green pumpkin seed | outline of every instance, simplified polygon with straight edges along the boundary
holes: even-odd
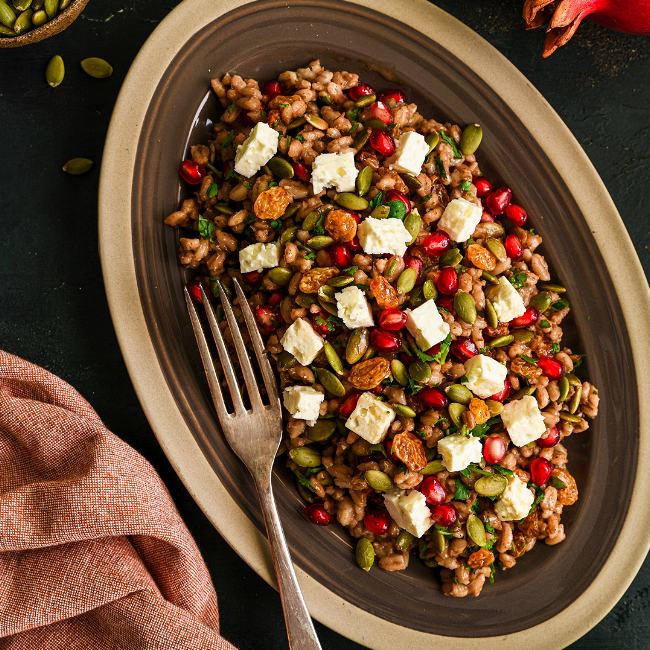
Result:
[[[515,341],[520,342],[527,342],[531,341],[534,337],[534,332],[524,329],[516,329],[512,332]]]
[[[307,215],[303,221],[301,228],[303,230],[312,231],[317,224],[320,219],[322,215],[317,211],[312,211]]]
[[[232,216],[234,213],[234,209],[231,207],[225,204],[216,204],[215,207],[220,213],[225,215],[228,216]]]
[[[417,359],[409,365],[409,374],[412,379],[418,383],[422,383],[431,377],[431,369],[427,362]]]
[[[426,475],[436,474],[446,469],[445,468],[441,460],[431,460],[427,465],[427,466],[420,470],[419,474]]]
[[[296,488],[299,494],[303,499],[309,503],[313,503],[315,495],[312,491],[303,485],[300,481],[296,475]]]
[[[334,201],[344,208],[358,211],[365,210],[369,205],[368,201],[364,198],[349,192],[344,192],[336,195]]]
[[[316,129],[323,130],[327,130],[329,127],[329,125],[324,119],[317,115],[309,113],[305,113],[304,116],[306,121],[312,126]]]
[[[363,128],[354,138],[352,145],[352,147],[358,151],[364,147],[368,141],[371,133],[371,129]]]
[[[318,379],[327,392],[328,392],[336,397],[342,397],[345,393],[345,389],[339,379],[330,371],[319,367],[318,372]]]
[[[0,23],[9,28],[13,29],[16,19],[16,14],[14,10],[11,6],[0,0]]]
[[[324,249],[330,246],[334,243],[334,239],[329,236],[316,236],[309,239],[307,243],[309,247],[316,251]]]
[[[302,126],[306,123],[306,120],[304,116],[299,116],[301,117],[296,118],[290,122],[287,126],[287,130],[293,130],[298,128]]]
[[[410,174],[404,174],[400,176],[410,191],[416,191],[422,188],[422,184],[417,177]]]
[[[334,316],[338,317],[338,312],[337,305],[327,301],[323,299],[319,296],[318,298],[318,302],[322,308],[330,314],[334,315]]]
[[[463,256],[458,248],[451,248],[442,255],[439,259],[439,264],[440,268],[453,267],[457,265],[462,261]]]
[[[59,8],[59,0],[44,0],[44,8],[50,20],[54,18],[58,14]]]
[[[502,262],[506,260],[507,254],[506,250],[502,242],[498,239],[492,238],[494,237],[489,237],[486,241],[486,245],[490,252],[494,255],[497,260]]]
[[[581,380],[575,375],[571,373],[568,373],[564,375],[571,386],[581,386],[582,384]]]
[[[365,353],[362,358],[362,361],[365,361],[374,357],[377,353],[373,348],[369,348]]]
[[[85,158],[75,158],[68,161],[63,167],[63,171],[69,174],[74,175],[79,175],[87,173],[91,169],[93,165],[93,161]]]
[[[395,380],[402,386],[407,386],[409,383],[409,375],[405,365],[398,359],[393,359],[391,362],[391,371]]]
[[[310,446],[304,446],[302,447],[298,447],[291,449],[288,453],[290,458],[300,467],[318,467],[321,463],[321,455],[317,450]]]
[[[416,239],[420,232],[422,223],[422,218],[417,210],[413,210],[404,218],[404,226],[411,236],[411,240],[407,244],[409,246],[414,243]]]
[[[470,325],[476,321],[477,313],[474,301],[471,295],[463,291],[459,290],[454,296],[453,300],[454,308],[461,320]]]
[[[530,300],[529,305],[537,308],[541,314],[547,310],[550,306],[552,301],[550,294],[546,292],[541,292],[534,296]]]
[[[582,394],[582,390],[581,387],[576,387],[574,394],[571,399],[569,406],[569,413],[575,414],[579,407]]]
[[[434,282],[431,280],[426,280],[423,285],[422,289],[425,300],[435,300],[438,296],[438,292]]]
[[[487,323],[491,328],[496,329],[498,326],[498,317],[495,309],[489,299],[486,299],[485,302],[485,311],[484,311]]]
[[[483,271],[482,275],[482,279],[492,284],[496,285],[499,283],[499,279],[494,275],[491,273],[487,271]]]
[[[15,34],[14,30],[5,26],[4,24],[0,24],[0,36],[12,36],[12,38]]]
[[[414,287],[417,280],[417,271],[412,268],[405,268],[402,272],[397,280],[396,286],[399,292],[403,294],[408,294]]]
[[[368,470],[364,472],[364,477],[370,487],[378,491],[385,491],[391,488],[393,484],[391,477],[383,472],[376,470]]]
[[[67,8],[72,2],[72,0],[61,0],[59,7],[59,10],[60,12]]]
[[[445,537],[438,529],[434,529],[434,531],[432,535],[432,539],[433,545],[436,551],[441,554],[444,553],[446,545],[446,541]]]
[[[481,230],[485,233],[486,237],[497,238],[502,238],[505,234],[505,230],[500,223],[495,221],[496,222],[485,222],[480,224]]]
[[[469,124],[464,130],[461,137],[460,146],[461,152],[465,155],[473,155],[478,148],[482,139],[482,129],[480,125],[476,124]]]
[[[295,366],[298,362],[292,354],[287,351],[284,351],[279,354],[277,361],[278,370],[283,371],[287,370],[290,368]]]
[[[284,286],[289,284],[294,274],[292,270],[287,268],[279,267],[275,267],[269,272],[268,276],[271,281],[277,285]]]
[[[427,460],[427,462],[433,461],[435,457],[437,454],[437,449],[435,448],[430,448],[426,447],[424,448],[425,452],[425,456]]]
[[[373,93],[369,95],[365,95],[358,98],[355,103],[357,107],[362,108],[372,105],[376,101],[376,97]]]
[[[34,13],[32,9],[28,9],[19,14],[14,24],[14,31],[16,35],[20,35],[32,29],[33,27],[31,19]]]
[[[335,288],[329,285],[324,285],[319,288],[318,293],[319,298],[320,298],[326,302],[333,304],[336,304],[335,294],[336,292]]]
[[[294,175],[294,170],[291,164],[286,160],[277,156],[275,156],[269,160],[267,164],[274,175],[282,179],[291,179]]]
[[[473,397],[473,395],[468,388],[461,384],[451,384],[445,388],[445,392],[450,401],[459,404],[468,405]]]
[[[292,202],[286,209],[282,216],[282,219],[287,219],[294,216],[297,213],[301,206],[300,202]]]
[[[560,393],[558,398],[557,403],[563,403],[567,399],[570,387],[569,381],[565,375],[560,380],[558,384]]]
[[[365,571],[369,571],[374,563],[375,555],[372,543],[366,537],[361,537],[358,542],[356,548],[355,555],[358,566]]]
[[[106,61],[100,58],[94,57],[90,57],[81,61],[81,67],[88,75],[94,78],[101,79],[110,77],[113,72],[112,66]],[[47,9],[47,0],[46,1],[46,11]]]
[[[512,399],[515,400],[520,399],[526,396],[534,394],[537,387],[533,386],[529,386],[521,389],[512,395]]]
[[[566,288],[560,285],[548,282],[539,282],[537,285],[538,288],[543,290],[550,291],[560,294],[566,292]]]
[[[463,423],[461,417],[463,413],[467,410],[466,406],[460,403],[453,402],[448,405],[448,411],[453,423],[458,427],[461,427]]]
[[[491,497],[499,495],[506,489],[508,482],[505,476],[499,474],[495,474],[490,476],[483,476],[477,480],[474,486],[475,491],[482,496]]]
[[[323,345],[326,357],[329,363],[332,368],[338,375],[342,374],[343,370],[343,365],[341,360],[334,348],[329,342],[325,341]]]
[[[417,414],[413,409],[405,405],[399,404],[392,404],[391,406],[397,415],[404,417],[415,418]]]
[[[331,419],[318,419],[314,425],[306,428],[305,434],[308,439],[314,442],[322,442],[328,440],[333,434],[337,428],[336,422]],[[319,462],[316,466],[321,463]]]
[[[403,530],[401,532],[396,540],[396,547],[401,550],[408,550],[417,538],[413,535],[407,531]]]
[[[440,136],[439,138],[439,133],[435,132],[431,132],[425,136],[425,142],[430,146],[426,155],[430,154],[439,142]]]
[[[423,561],[424,565],[429,568],[438,568],[439,565],[438,565],[437,561],[433,558],[429,558]]]
[[[418,307],[426,302],[426,297],[425,299],[423,287],[417,287],[409,294],[409,299],[411,303],[414,307]]]
[[[573,423],[578,423],[582,421],[582,418],[574,414],[569,413],[565,411],[563,411],[559,413],[559,415],[560,419]]]
[[[298,305],[303,308],[308,309],[311,305],[316,303],[317,299],[316,295],[312,294],[307,294],[300,292],[296,296],[295,300]]]
[[[513,343],[515,339],[513,335],[506,335],[495,338],[487,345],[492,348],[502,347]]]
[[[359,196],[365,195],[371,187],[372,181],[373,169],[369,166],[365,166],[357,176],[355,184]]]
[[[330,278],[327,282],[327,285],[333,287],[338,288],[342,288],[354,283],[354,278],[350,276],[338,276],[334,278]]]
[[[485,529],[483,524],[479,518],[475,514],[471,514],[466,523],[466,529],[470,537],[475,544],[482,547],[486,546],[487,542]]]
[[[371,213],[370,216],[377,219],[383,219],[387,218],[390,212],[390,207],[386,205],[376,207]]]
[[[387,124],[381,120],[374,118],[366,120],[362,125],[367,128],[385,130],[389,127]]]
[[[485,400],[486,405],[489,411],[490,417],[494,417],[500,414],[503,410],[503,404],[497,401],[487,399],[489,400]]]
[[[46,80],[51,87],[57,87],[63,80],[65,72],[65,68],[63,60],[59,55],[55,55],[49,62],[46,69]]]
[[[22,12],[30,8],[31,6],[32,0],[13,0],[12,4],[15,9]]]
[[[346,347],[346,361],[351,365],[355,364],[362,358],[369,348],[369,334],[367,328],[358,328],[353,331],[348,340]]]
[[[323,487],[327,487],[333,484],[333,478],[326,470],[322,470],[316,474],[316,478]]]
[[[298,226],[291,226],[282,232],[280,238],[280,242],[283,243],[293,242],[295,240],[297,231],[298,231]]]

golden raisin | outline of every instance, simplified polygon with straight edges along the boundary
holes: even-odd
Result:
[[[281,95],[277,95],[269,102],[268,107],[273,110],[276,110],[302,99],[299,95],[285,96]]]
[[[486,404],[483,400],[476,398],[472,398],[469,405],[469,410],[475,415],[476,424],[482,424],[486,422],[489,418],[489,410]]]
[[[516,374],[522,377],[531,378],[537,377],[542,374],[542,370],[537,366],[526,361],[519,356],[511,361],[511,371]]]
[[[512,543],[510,553],[513,557],[518,558],[525,554],[525,546],[530,540],[521,532],[517,530],[514,534]]]
[[[348,242],[353,240],[357,232],[357,224],[356,220],[349,212],[339,209],[330,211],[325,220],[324,225],[325,229],[329,232],[330,236],[337,241],[344,242]]]
[[[283,215],[288,205],[293,201],[293,197],[289,192],[278,186],[276,186],[260,193],[255,202],[254,207],[255,215],[261,220],[278,219]]]
[[[555,468],[551,474],[556,477],[565,484],[566,487],[557,491],[557,501],[563,505],[572,505],[578,500],[578,489],[574,478],[566,469],[560,468]]]
[[[495,559],[494,554],[490,551],[484,548],[480,548],[480,549],[470,555],[467,562],[469,567],[475,569],[481,568],[489,565],[493,563]]]
[[[538,538],[541,532],[544,522],[543,522],[539,508],[535,508],[535,510],[526,517],[523,522],[517,524],[517,528],[528,538]]]
[[[348,380],[355,388],[362,390],[370,390],[378,386],[382,381],[388,377],[391,371],[389,361],[382,357],[374,357],[374,358],[355,364],[351,370]]]
[[[267,120],[267,124],[273,128],[281,124],[281,115],[279,110],[272,110],[268,112]]]
[[[399,304],[398,295],[396,290],[382,275],[370,281],[370,288],[378,305],[387,308],[397,307]]]
[[[488,271],[494,270],[496,266],[496,258],[489,250],[478,244],[471,244],[467,249],[467,258],[478,268]]]
[[[486,334],[490,337],[495,338],[509,334],[509,327],[507,323],[503,323],[499,322],[497,328],[493,328],[488,325],[484,330]]]
[[[530,479],[530,474],[527,472],[519,468],[515,468],[512,473],[519,478],[524,484],[528,483]]]
[[[426,466],[428,462],[425,453],[422,441],[414,434],[410,432],[402,432],[395,435],[392,441],[392,453],[398,458],[413,472],[418,472]]]
[[[328,267],[320,268],[321,267],[308,270],[303,275],[300,281],[299,288],[302,293],[317,293],[320,287],[324,286],[330,278],[338,276],[339,270],[335,267]]]

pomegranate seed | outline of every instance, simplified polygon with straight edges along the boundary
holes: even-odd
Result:
[[[379,316],[379,324],[381,328],[391,331],[399,331],[405,326],[408,318],[407,314],[402,310],[395,308],[387,308],[382,311]]]
[[[206,174],[205,167],[190,159],[185,159],[179,167],[179,175],[189,184],[196,185],[201,183]]]
[[[510,325],[515,328],[527,327],[536,323],[540,315],[539,311],[536,307],[532,306],[527,308],[525,312],[522,316],[515,318],[510,321]]]
[[[395,456],[392,452],[392,439],[388,439],[384,441],[384,445],[386,452],[387,455],[391,461],[397,464],[401,463],[400,459]]]
[[[265,333],[272,333],[281,325],[282,321],[280,314],[276,309],[267,305],[261,305],[256,308],[254,313],[260,329]]]
[[[401,338],[396,334],[378,329],[374,329],[371,334],[370,340],[372,348],[377,352],[384,353],[394,352],[400,348],[402,344]]]
[[[560,438],[560,434],[559,430],[557,426],[552,426],[546,433],[546,434],[536,441],[538,445],[544,448],[548,448],[553,447],[558,443]]]
[[[485,210],[483,210],[481,217],[481,222],[493,222],[497,219],[492,214]]]
[[[193,300],[203,305],[203,299],[200,292],[200,288],[201,282],[198,278],[193,278],[186,286]],[[211,291],[208,285],[203,281],[203,287],[209,298],[211,294]]]
[[[331,245],[327,252],[328,252],[334,265],[341,269],[351,266],[352,256],[350,249],[343,243],[336,242]]]
[[[551,475],[553,468],[552,464],[546,459],[542,457],[539,457],[531,462],[530,468],[531,480],[535,485],[540,486],[547,482]]]
[[[425,496],[427,503],[437,506],[442,504],[446,501],[447,495],[446,491],[438,479],[434,476],[430,476],[423,481],[420,487],[421,493]]]
[[[455,310],[453,304],[453,300],[452,296],[442,294],[437,297],[435,301],[438,307],[443,308],[453,315],[455,315]]]
[[[428,355],[429,356],[436,356],[440,351],[441,343],[437,343],[437,344],[430,348],[424,353]]]
[[[361,251],[362,249],[357,235],[350,242],[346,242],[348,247],[352,253],[357,253]]]
[[[262,281],[264,275],[260,272],[256,271],[251,271],[253,272],[243,273],[241,277],[242,277],[243,282],[249,286],[258,286]]]
[[[404,364],[408,366],[416,360],[416,357],[414,357],[402,352],[401,354],[400,352],[400,359]]]
[[[356,87],[350,88],[349,93],[349,98],[355,101],[359,99],[360,97],[368,95],[377,95],[376,91],[370,85],[363,83],[359,83]]]
[[[479,354],[478,348],[471,338],[467,337],[458,337],[451,345],[451,352],[463,363],[475,355]]]
[[[500,215],[504,213],[512,197],[512,191],[508,188],[504,186],[493,192],[486,198],[486,204],[489,210],[495,215]]]
[[[436,286],[441,293],[448,295],[454,295],[458,290],[458,276],[455,269],[451,267],[443,268],[436,280]]]
[[[456,523],[458,519],[458,513],[455,507],[452,504],[446,503],[435,506],[431,513],[431,518],[441,526],[448,527]]]
[[[359,456],[358,459],[359,464],[370,462],[374,460],[374,456],[370,454],[371,455],[367,455]],[[373,488],[369,488],[365,490],[367,496],[371,496],[369,495],[374,492]]]
[[[421,259],[411,256],[405,256],[403,262],[404,260],[404,268],[413,268],[417,273],[416,285],[419,282],[423,271],[424,265]]]
[[[391,518],[387,513],[379,511],[368,511],[364,517],[364,525],[369,531],[376,535],[384,535],[388,531],[391,522]]]
[[[445,393],[436,388],[430,387],[421,390],[418,394],[418,399],[422,405],[428,408],[443,408],[448,406],[449,400]]]
[[[506,237],[504,244],[506,251],[507,255],[514,261],[520,260],[523,255],[523,247],[518,237],[515,234],[511,234]]]
[[[503,402],[510,395],[512,388],[509,378],[504,379],[504,386],[503,390],[491,396],[489,399],[494,401]]]
[[[284,296],[283,292],[279,291],[274,291],[269,297],[269,298],[265,304],[271,307],[277,307],[282,300]]]
[[[321,526],[330,526],[334,521],[334,517],[327,512],[322,504],[315,503],[305,508],[305,513],[310,523]]]
[[[476,195],[481,198],[490,195],[492,192],[492,185],[488,180],[483,177],[473,177],[472,182],[476,189]]]
[[[268,96],[271,95],[277,95],[281,93],[282,89],[280,83],[276,79],[270,80],[265,82],[262,87],[262,93]]]
[[[383,101],[379,101],[374,103],[371,107],[371,112],[373,117],[383,122],[387,125],[391,124],[393,121],[393,114],[389,106],[386,105]]]
[[[450,239],[448,234],[444,231],[438,230],[426,237],[422,244],[428,255],[435,256],[439,256],[446,252],[450,247]]]
[[[240,115],[242,120],[244,124],[251,127],[255,125],[255,124],[247,112],[243,111]]]
[[[294,174],[300,181],[305,182],[309,182],[311,173],[308,167],[302,163],[297,161],[292,161],[291,164],[293,168]]]
[[[329,319],[330,314],[321,308],[318,312],[313,313],[312,318],[312,326],[317,333],[326,338],[340,331],[340,327],[327,320]]]
[[[544,356],[539,359],[537,364],[545,376],[552,380],[560,380],[564,374],[565,368],[559,361],[550,356]]]
[[[377,129],[372,132],[369,139],[370,146],[383,156],[388,157],[394,153],[395,147],[393,138],[383,130]]]
[[[354,410],[361,395],[361,391],[353,391],[347,395],[339,405],[338,409],[338,413],[340,417],[344,418],[348,418]]]
[[[507,447],[505,441],[500,437],[495,435],[488,437],[485,441],[483,451],[483,455],[486,461],[490,464],[498,464],[505,456]]]
[[[506,209],[506,216],[511,222],[515,226],[521,227],[526,223],[527,217],[527,213],[523,207],[513,204],[509,204]]]
[[[406,210],[406,216],[410,213],[411,209],[411,205],[409,199],[402,193],[396,190],[389,190],[385,195],[384,199],[384,203],[388,204],[392,201],[397,201],[401,202],[404,206]]]
[[[393,99],[397,103],[406,103],[407,101],[406,97],[403,91],[396,89],[392,89],[386,91],[381,94],[380,99],[383,102],[388,102],[389,99]]]

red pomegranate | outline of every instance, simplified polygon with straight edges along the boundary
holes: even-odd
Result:
[[[400,331],[406,324],[408,316],[404,311],[396,308],[387,308],[382,311],[379,316],[379,326],[385,330],[394,331]]]
[[[179,167],[179,174],[189,185],[197,185],[201,183],[206,174],[204,166],[197,163],[191,159],[187,159],[182,161],[181,165]]]
[[[423,271],[424,265],[421,259],[411,256],[404,256],[404,268],[413,268],[417,273],[416,284],[419,282]]]
[[[342,418],[348,418],[354,410],[361,395],[361,391],[354,390],[347,395],[340,403],[338,409],[339,416]]]
[[[305,507],[305,513],[310,523],[321,526],[330,526],[334,521],[334,516],[333,516],[326,512],[325,507],[321,504],[315,503]]]
[[[393,463],[397,464],[401,463],[400,459],[395,456],[392,452],[392,440],[387,438],[384,442],[384,446],[386,453],[389,458]]]
[[[365,83],[359,83],[357,86],[349,89],[349,96],[353,101],[357,101],[360,97],[368,95],[376,95],[377,94],[374,88],[369,85]]]
[[[442,391],[434,387],[428,387],[421,390],[418,394],[418,399],[422,405],[428,408],[443,408],[448,406],[449,400],[446,394]]]
[[[453,299],[451,295],[440,294],[435,300],[436,305],[440,308],[444,308],[450,313],[455,315],[455,310],[453,304]]]
[[[508,188],[504,186],[493,192],[486,199],[486,204],[491,213],[495,215],[500,215],[504,213],[512,197],[512,191]]]
[[[512,389],[512,386],[508,377],[504,381],[504,388],[499,392],[491,396],[489,399],[495,401],[501,402],[505,401],[510,394]]]
[[[389,190],[385,195],[384,199],[384,203],[388,204],[392,201],[397,201],[401,202],[404,206],[406,211],[405,214],[407,215],[411,212],[411,207],[409,199],[402,193],[396,190]]]
[[[515,226],[521,227],[526,223],[527,219],[527,214],[526,210],[522,207],[514,204],[509,204],[506,209],[506,216],[511,222]]]
[[[200,286],[202,283],[199,278],[193,278],[186,286],[188,291],[193,300],[203,305],[203,299],[200,290]],[[206,282],[203,282],[203,288],[209,298],[212,292]]]
[[[340,242],[336,242],[331,245],[327,252],[328,252],[333,264],[341,269],[349,267],[352,261],[352,254],[349,247],[345,244]]]
[[[542,370],[543,374],[551,380],[557,380],[561,379],[565,371],[564,365],[551,356],[544,356],[539,359],[537,364]]]
[[[447,527],[451,526],[457,522],[458,518],[458,513],[455,507],[449,503],[445,503],[434,507],[431,512],[431,519],[436,523],[442,526]]]
[[[380,99],[383,102],[387,102],[391,99],[395,101],[395,103],[406,103],[407,101],[405,94],[401,90],[397,89],[392,89],[386,91],[381,94]]]
[[[395,149],[394,141],[391,135],[380,129],[376,129],[371,134],[369,140],[370,146],[376,151],[385,157],[389,157],[394,153]]]
[[[493,190],[490,182],[483,177],[479,176],[477,177],[473,177],[472,182],[476,189],[477,196],[482,198],[487,196],[491,194]]]
[[[291,164],[293,168],[295,177],[299,180],[306,183],[309,182],[311,173],[308,167],[302,163],[297,161],[292,161]]]
[[[263,85],[262,90],[263,94],[268,96],[281,94],[282,90],[280,83],[276,79],[266,81]]]
[[[393,114],[390,108],[387,104],[382,101],[379,101],[374,103],[371,107],[371,112],[373,117],[383,122],[387,125],[391,124],[393,121]]]
[[[359,253],[362,249],[359,240],[358,236],[356,236],[349,242],[347,242],[347,245],[353,255],[354,254]]]
[[[258,286],[262,282],[263,278],[263,273],[256,271],[252,271],[250,272],[242,274],[242,281],[249,286]]]
[[[419,490],[425,496],[427,503],[435,506],[440,505],[445,503],[447,496],[447,494],[444,488],[438,479],[434,476],[429,476],[421,483]]]
[[[489,222],[495,222],[496,218],[490,213],[486,210],[483,210],[481,217],[481,221],[482,223]]]
[[[458,337],[451,345],[451,352],[463,363],[475,355],[479,354],[478,348],[471,338],[467,337]]]
[[[266,305],[260,305],[255,309],[254,314],[261,331],[268,334],[272,333],[282,324],[282,319],[278,310],[273,307]]]
[[[547,430],[546,434],[537,440],[537,444],[544,448],[548,448],[553,447],[559,442],[560,438],[560,434],[559,430],[557,426],[554,426]]]
[[[552,464],[546,459],[542,457],[539,457],[531,462],[530,468],[531,480],[535,485],[540,486],[546,483],[550,478],[553,468]]]
[[[325,338],[337,334],[340,330],[340,326],[334,324],[329,318],[330,314],[323,309],[319,309],[319,311],[312,314],[312,326],[316,332]]]
[[[455,269],[451,266],[446,268],[442,269],[436,280],[436,287],[442,294],[449,295],[453,295],[457,293],[459,285],[458,276]]]
[[[523,254],[523,247],[518,237],[514,234],[509,234],[505,239],[504,246],[506,250],[507,255],[511,258],[512,261],[517,261],[522,258]]]
[[[386,512],[380,511],[370,511],[365,513],[364,522],[365,527],[371,532],[376,535],[382,535],[386,534],[390,526],[391,518]]]
[[[370,338],[371,348],[380,353],[389,353],[398,350],[402,344],[401,337],[390,332],[375,328],[372,332]]]
[[[450,236],[444,231],[439,230],[432,233],[426,237],[422,244],[427,254],[436,257],[440,256],[450,248]]]
[[[527,308],[525,312],[522,316],[515,318],[510,321],[510,325],[514,328],[518,328],[527,327],[536,323],[540,316],[539,311],[536,307],[532,306]]]
[[[507,447],[505,441],[500,437],[495,435],[487,438],[484,443],[483,454],[486,461],[490,464],[498,464],[505,456]]]

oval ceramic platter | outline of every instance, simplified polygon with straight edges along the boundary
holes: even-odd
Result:
[[[569,437],[570,468],[578,480],[582,498],[563,518],[568,539],[556,547],[539,546],[472,599],[444,598],[434,572],[414,560],[405,572],[361,571],[356,566],[349,534],[337,525],[325,529],[308,524],[291,475],[277,463],[275,489],[280,514],[309,609],[314,617],[347,637],[376,650],[401,648],[494,648],[495,639],[505,649],[565,647],[599,621],[625,591],[649,549],[647,496],[650,480],[647,415],[639,410],[640,396],[648,393],[648,376],[638,372],[641,350],[648,349],[649,294],[641,268],[615,207],[587,157],[558,116],[515,68],[474,32],[424,0],[359,1],[317,0],[239,2],[234,0],[184,0],[156,29],[133,63],[113,113],[102,166],[99,206],[101,255],[108,300],[124,358],[143,407],[163,449],[190,492],[226,540],[268,582],[275,580],[260,513],[250,476],[224,441],[209,395],[181,290],[187,278],[177,259],[178,234],[162,222],[185,195],[176,170],[190,143],[205,141],[221,108],[209,89],[209,80],[230,71],[263,80],[318,58],[327,68],[351,70],[380,90],[401,86],[423,115],[462,125],[479,121],[485,133],[478,157],[487,177],[510,185],[544,240],[543,250],[556,278],[567,286],[572,307],[574,348],[587,353],[586,374],[600,389],[601,412],[589,431]]]

